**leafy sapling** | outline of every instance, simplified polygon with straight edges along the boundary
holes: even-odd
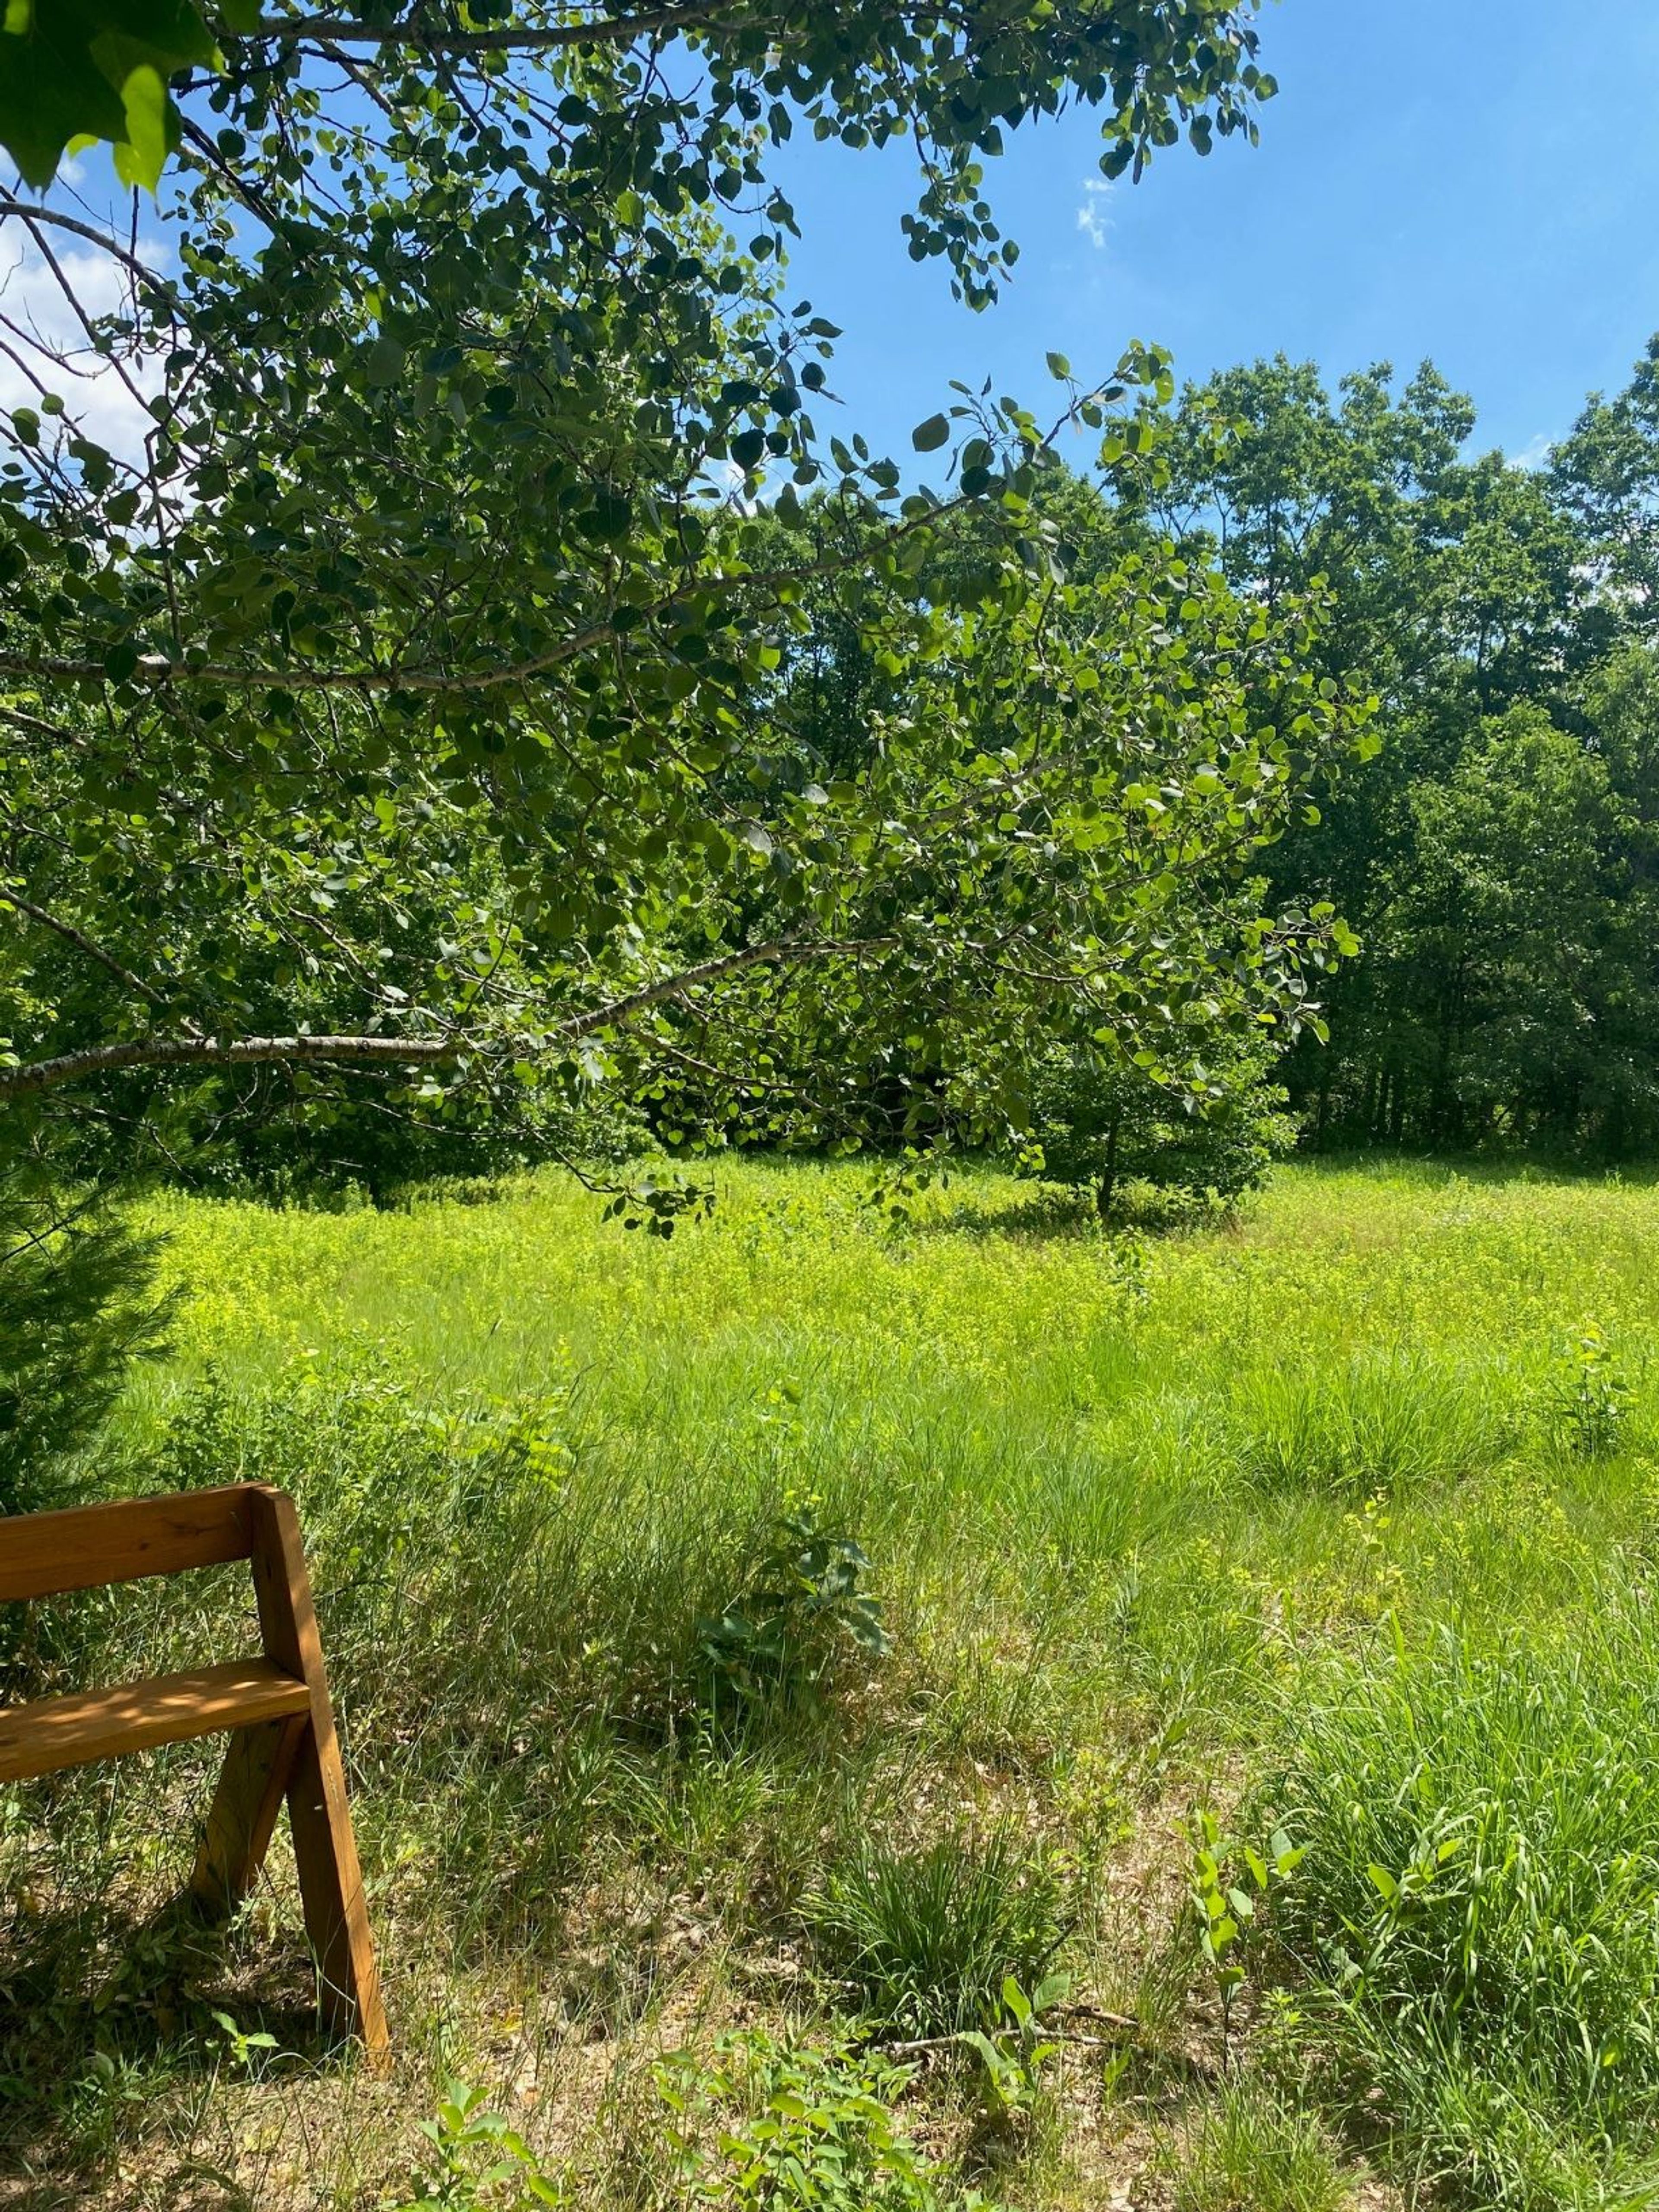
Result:
[[[520,2133],[500,2114],[487,2108],[484,2091],[452,2080],[434,2118],[421,2124],[421,2132],[432,2147],[435,2162],[428,2172],[414,2182],[415,2195],[397,2207],[397,2212],[480,2212],[485,2205],[508,2212],[532,2212],[535,2207],[565,2207],[575,2203],[562,2181],[545,2169]]]
[[[1561,1359],[1548,1400],[1555,1426],[1574,1456],[1589,1461],[1608,1458],[1618,1450],[1628,1420],[1632,1391],[1609,1339],[1597,1323],[1586,1323]]]
[[[1247,1977],[1242,1957],[1243,1937],[1273,1885],[1287,1878],[1301,1863],[1305,1849],[1293,1845],[1282,1829],[1275,1831],[1265,1856],[1247,1843],[1236,1846],[1242,1869],[1234,1864],[1235,1847],[1225,1839],[1213,1812],[1200,1807],[1189,1820],[1177,1825],[1190,1850],[1189,1896],[1197,1912],[1200,1945],[1220,2000],[1224,2068],[1231,2065],[1234,2006]]]
[[[821,1530],[811,1508],[786,1516],[742,1593],[716,1618],[702,1620],[696,1626],[699,1647],[715,1687],[750,1702],[768,1699],[812,1708],[820,1705],[836,1666],[850,1648],[871,1662],[884,1657],[891,1644],[879,1601],[862,1585],[871,1569],[868,1557],[851,1537]]]
[[[1042,2068],[1061,2047],[1044,2026],[1042,2015],[1066,1998],[1071,1986],[1068,1975],[1057,1973],[1047,1976],[1027,1994],[1014,1976],[1006,1977],[1001,1988],[1004,2021],[984,2030],[964,2030],[952,2039],[975,2054],[981,2065],[981,2094],[988,2115],[998,2125],[1006,2125],[1030,2109],[1040,2089]]]

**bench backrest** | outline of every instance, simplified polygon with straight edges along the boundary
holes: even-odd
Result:
[[[254,1553],[256,1524],[252,1500],[266,1493],[264,1486],[243,1485],[0,1518],[0,1602],[15,1601],[250,1559]]]

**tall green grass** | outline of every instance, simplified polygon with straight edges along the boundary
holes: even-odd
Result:
[[[1306,1850],[1302,1867],[1277,1898],[1272,1933],[1316,2023],[1321,2057],[1333,2080],[1364,2087],[1405,2164],[1470,2203],[1547,2206],[1647,2202],[1659,2185],[1652,2131],[1659,2113],[1659,1657],[1646,1594],[1609,1589],[1569,1632],[1494,1646],[1448,1633],[1414,1652],[1400,1646],[1322,1667],[1291,1727],[1286,1763],[1263,1791],[1264,1804]]]
[[[923,2037],[961,2030],[1000,2013],[1003,1981],[1012,1974],[1027,1989],[1036,1985],[1066,1934],[1056,1882],[1040,1856],[1011,1833],[994,1833],[981,1844],[947,1834],[909,1851],[864,1845],[842,1863],[832,1865],[805,1901],[805,1917],[826,1965],[841,1974],[860,2009],[882,2026]]]

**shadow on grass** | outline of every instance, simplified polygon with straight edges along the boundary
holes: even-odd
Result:
[[[1614,1162],[1584,1160],[1540,1151],[1431,1152],[1404,1147],[1332,1147],[1326,1149],[1307,1149],[1292,1155],[1291,1164],[1301,1169],[1335,1176],[1408,1176],[1431,1188],[1455,1180],[1487,1186],[1517,1184],[1580,1188],[1614,1182],[1636,1189],[1659,1187],[1659,1158]]]
[[[1235,1207],[1217,1208],[1185,1202],[1172,1193],[1167,1204],[1154,1200],[1115,1208],[1103,1218],[1091,1191],[1038,1183],[1027,1193],[998,1203],[975,1203],[970,1198],[908,1223],[903,1234],[922,1239],[951,1237],[1011,1239],[1033,1244],[1069,1243],[1097,1245],[1105,1253],[1121,1249],[1126,1240],[1164,1242],[1196,1237],[1231,1236],[1237,1232],[1242,1213]]]
[[[924,1240],[953,1237],[974,1238],[1012,1238],[1030,1243],[1073,1242],[1108,1246],[1127,1231],[1144,1235],[1152,1224],[1125,1216],[1100,1217],[1091,1192],[1035,1183],[1024,1194],[996,1202],[976,1201],[970,1196],[908,1223],[902,1234]]]
[[[275,1944],[206,1924],[185,1899],[173,1899],[146,1915],[100,1903],[18,1915],[0,1944],[0,2205],[26,2205],[33,2212],[110,2202],[111,2184],[136,2154],[172,2167],[166,2202],[185,2212],[252,2212],[254,2197],[210,2157],[195,2155],[214,2087],[239,2061],[219,2012],[246,2038],[270,2038],[252,2051],[299,2060],[312,2074],[351,2063],[354,2046],[320,2027],[312,1964],[301,1937]],[[179,2117],[194,2112],[195,2121],[180,2141]]]

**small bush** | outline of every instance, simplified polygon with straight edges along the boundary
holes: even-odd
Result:
[[[1286,1094],[1272,1081],[1274,1052],[1261,1036],[1236,1039],[1218,1035],[1206,1039],[1202,1065],[1189,1071],[1193,1096],[1185,1096],[1133,1066],[1115,1064],[1097,1051],[1056,1048],[1033,1070],[1030,1112],[1035,1144],[1024,1164],[1026,1170],[1053,1182],[1091,1190],[1101,1217],[1134,1218],[1149,1226],[1192,1225],[1224,1212],[1260,1183],[1274,1160],[1291,1151],[1297,1126],[1284,1111]]]
[[[911,2077],[908,2070],[844,2047],[823,2051],[781,2045],[758,2030],[721,2039],[711,2067],[684,2053],[659,2070],[683,2191],[673,2201],[696,2207],[764,2207],[778,2212],[975,2212],[983,2200],[957,2192],[899,2128],[889,2107]]]
[[[537,2156],[522,2135],[488,2106],[483,2091],[452,2081],[434,2118],[422,2124],[421,2131],[430,2147],[427,2170],[413,2182],[413,2197],[397,2206],[396,2212],[528,2212],[532,2206],[562,2208],[575,2204],[563,2173],[550,2170]]]
[[[919,2036],[960,2032],[997,2011],[1002,1984],[1011,1975],[1027,1989],[1037,1984],[1064,1936],[1058,1887],[1044,1861],[1021,1854],[1009,1839],[996,1838],[981,1847],[948,1838],[916,1854],[868,1846],[848,1864],[831,1871],[807,1905],[807,1917],[825,1963],[854,1988],[867,2014],[879,2024]]]
[[[1581,1329],[1560,1363],[1547,1398],[1547,1410],[1550,1429],[1574,1457],[1593,1461],[1612,1457],[1621,1445],[1629,1417],[1632,1390],[1606,1333],[1592,1322]]]
[[[772,1699],[811,1706],[822,1700],[839,1662],[854,1651],[872,1661],[885,1655],[890,1644],[878,1601],[861,1586],[871,1563],[852,1538],[820,1530],[811,1509],[787,1516],[778,1526],[774,1540],[738,1595],[720,1615],[697,1623],[698,1644],[718,1700],[721,1694],[744,1701]]]
[[[153,1285],[160,1239],[137,1234],[108,1209],[77,1199],[14,1160],[0,1164],[0,1512],[27,1511],[48,1501],[51,1480],[91,1441],[113,1403],[131,1361],[160,1347],[169,1310]]]

